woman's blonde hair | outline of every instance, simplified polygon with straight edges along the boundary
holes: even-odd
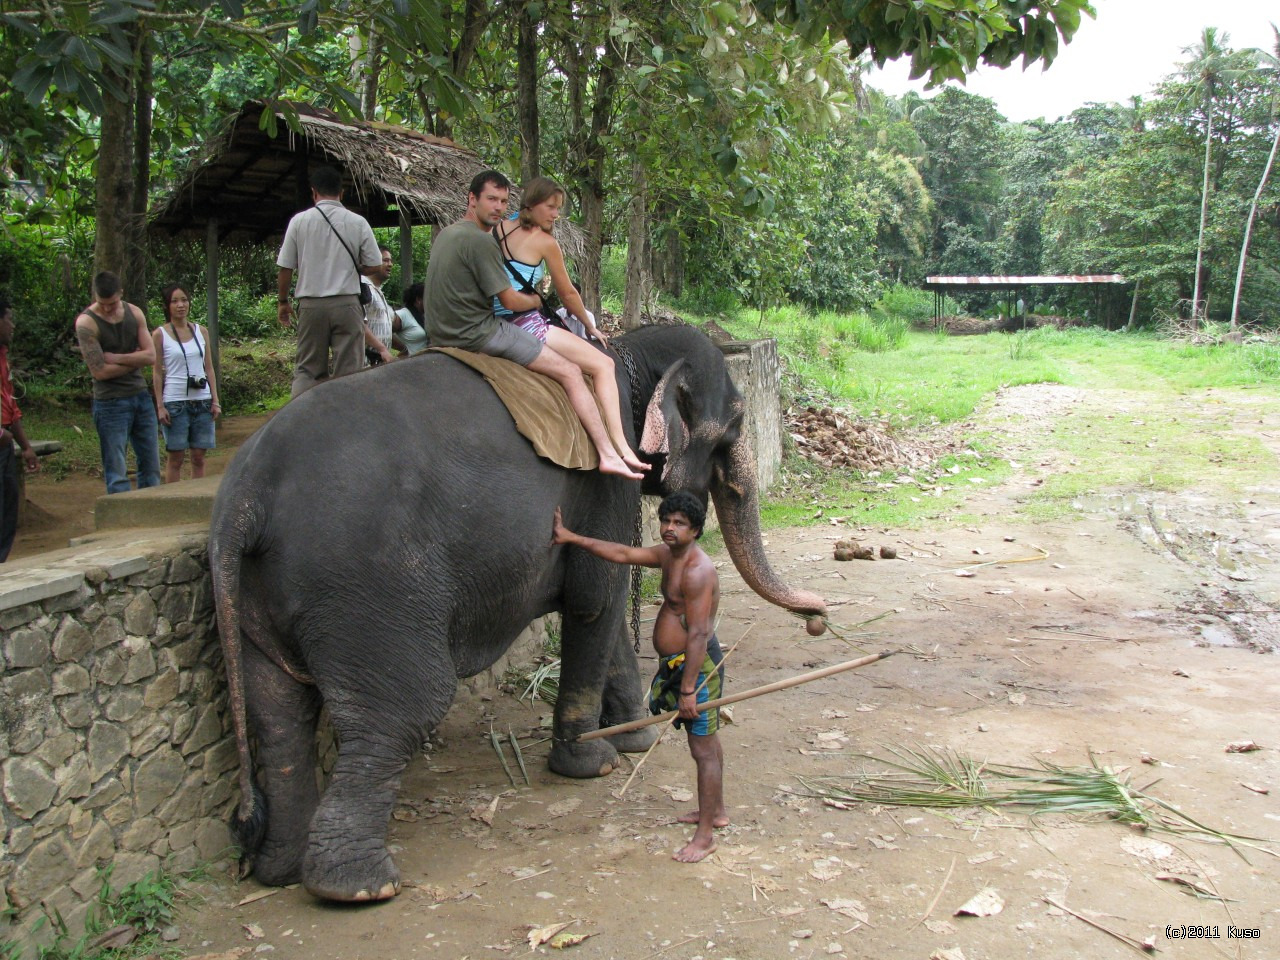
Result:
[[[519,221],[522,226],[530,227],[536,225],[532,217],[527,211],[557,195],[564,199],[567,195],[565,189],[553,179],[546,177],[536,177],[523,186],[519,216]]]

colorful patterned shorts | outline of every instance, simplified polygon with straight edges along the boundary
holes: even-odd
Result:
[[[684,653],[666,657],[660,657],[658,670],[651,684],[649,706],[651,713],[655,715],[678,709],[679,692],[684,668]],[[696,701],[699,705],[723,696],[723,668],[720,664],[723,658],[718,639],[714,635],[708,640],[707,653],[696,681],[692,686],[701,687],[696,694]],[[676,718],[675,727],[686,725],[690,733],[702,736],[716,733],[720,727],[719,707],[699,713],[698,719],[692,721]],[[703,680],[709,676],[709,680],[703,686]]]

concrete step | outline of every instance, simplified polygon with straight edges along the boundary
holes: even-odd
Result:
[[[207,524],[211,516],[212,505],[222,477],[218,475],[117,494],[99,496],[95,503],[95,528],[100,531],[155,527],[166,527],[197,523]]]

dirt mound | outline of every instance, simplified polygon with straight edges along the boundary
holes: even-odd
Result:
[[[932,439],[896,434],[885,424],[868,420],[856,420],[833,408],[808,406],[788,409],[785,415],[786,427],[801,456],[827,467],[854,470],[864,473],[918,469],[932,465],[945,454],[955,452],[955,441]]]

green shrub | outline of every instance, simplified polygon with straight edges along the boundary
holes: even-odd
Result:
[[[741,308],[737,297],[732,290],[724,286],[713,284],[690,284],[685,287],[683,294],[675,300],[673,305],[678,313],[688,313],[717,318],[730,317],[736,315]]]
[[[294,368],[292,344],[287,341],[276,340],[265,342],[255,342],[232,346],[224,345],[220,358],[221,374],[219,394],[224,410],[229,414],[244,414],[279,408],[288,398]]]
[[[887,317],[883,319],[875,319],[864,313],[850,314],[820,314],[818,320],[833,331],[836,340],[849,345],[853,349],[868,352],[882,352],[899,348],[905,343],[908,329],[908,321],[897,317]]]
[[[271,336],[279,331],[277,302],[275,296],[256,296],[241,287],[219,290],[219,337],[229,340],[257,339]],[[193,302],[191,316],[197,320],[204,315],[205,306],[202,295],[193,293],[193,298],[198,298]]]
[[[884,291],[872,309],[874,314],[883,318],[898,318],[912,324],[927,324],[932,322],[934,315],[934,294],[929,291],[901,284],[895,284]],[[944,297],[942,310],[943,314],[958,314],[961,306],[949,297]]]

